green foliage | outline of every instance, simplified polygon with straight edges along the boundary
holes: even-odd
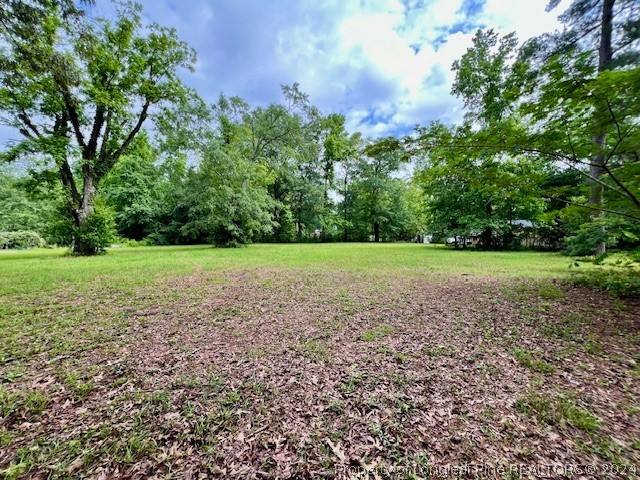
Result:
[[[519,71],[517,67],[508,68],[509,63],[515,56],[518,42],[514,32],[499,39],[499,35],[491,29],[486,31],[478,30],[473,39],[473,47],[469,48],[461,59],[454,61],[452,68],[456,73],[456,78],[452,88],[452,93],[463,98],[468,109],[468,117],[479,120],[488,125],[503,118],[506,113],[513,108],[513,96],[508,93],[518,84],[519,78],[515,73]]]
[[[32,231],[28,231],[20,230],[22,231],[8,232],[0,232],[0,249],[19,249],[39,247],[43,247],[46,245],[46,241],[37,233]]]
[[[575,0],[563,20],[570,28],[564,33],[530,41],[518,51],[514,33],[501,37],[492,30],[477,31],[471,48],[452,65],[456,78],[451,92],[465,101],[467,123],[449,128],[435,122],[403,140],[391,137],[364,143],[359,133],[348,134],[344,114],[322,115],[297,84],[282,86],[283,101],[253,108],[241,98],[221,96],[211,108],[180,81],[180,69],[194,70],[195,54],[171,29],[143,23],[142,7],[134,2],[118,3],[113,19],[85,17],[73,2],[35,0],[31,2],[11,1],[0,15],[0,38],[5,46],[0,52],[0,107],[4,124],[19,130],[24,138],[1,154],[4,160],[28,159],[29,176],[0,175],[0,231],[33,230],[49,243],[74,246],[78,253],[99,253],[112,241],[109,215],[93,205],[98,195],[113,212],[117,232],[122,238],[154,244],[212,243],[231,247],[255,242],[374,241],[409,240],[427,232],[442,238],[469,239],[483,248],[520,248],[521,244],[585,255],[603,243],[631,249],[640,244],[639,208],[640,166],[638,162],[640,74],[637,52],[637,15],[615,12],[615,60],[605,67],[596,63],[600,13],[593,2]],[[605,194],[595,207],[587,195],[594,187],[589,158],[606,159],[597,183]],[[409,157],[418,160],[411,183],[400,177]],[[153,115],[156,130],[153,147],[143,125]],[[575,42],[581,27],[586,29],[585,41]],[[604,143],[593,142],[600,133],[606,137]],[[632,0],[618,0],[618,5],[630,6]]]
[[[415,180],[426,196],[426,212],[428,220],[428,231],[436,236],[457,238],[480,237],[485,248],[514,246],[518,220],[535,221],[543,212],[546,203],[540,197],[540,184],[545,175],[540,163],[525,156],[508,157],[473,145],[477,143],[483,145],[491,136],[488,131],[473,132],[468,126],[448,128],[441,124],[435,123],[420,131],[420,143],[427,157],[415,174]],[[464,150],[460,145],[469,145]]]
[[[544,360],[539,358],[533,353],[525,349],[515,348],[513,353],[519,365],[529,369],[533,371],[547,374],[551,374],[555,372],[555,368],[550,364]]]
[[[548,424],[567,424],[577,429],[587,432],[594,432],[598,430],[600,423],[598,418],[586,410],[579,407],[569,399],[565,398],[550,398],[539,393],[531,391],[524,396],[516,400],[516,407],[518,411],[527,415],[535,416],[542,421]]]
[[[5,232],[28,231],[35,232],[50,243],[58,243],[52,231],[58,217],[56,206],[62,193],[57,185],[51,185],[46,172],[38,172],[32,171],[30,177],[0,173],[0,218],[0,230]]]
[[[592,221],[581,224],[577,229],[574,234],[566,239],[566,246],[565,253],[574,256],[583,256],[588,255],[595,251],[596,246],[601,242],[605,242],[611,248],[619,247],[626,248],[630,248],[636,246],[640,243],[640,222],[613,215],[604,215]]]
[[[97,201],[92,212],[82,226],[73,228],[74,247],[74,251],[82,255],[93,255],[103,253],[116,239],[114,214],[112,210],[104,205],[102,201]]]
[[[393,328],[387,325],[383,325],[366,331],[361,334],[360,339],[367,342],[373,341],[378,339],[389,335],[393,333]]]
[[[403,161],[403,153],[396,144],[388,139],[382,139],[367,146],[364,150],[364,155],[356,161],[352,171],[355,178],[349,188],[343,201],[342,209],[350,212],[349,227],[351,238],[362,241],[372,239],[376,242],[412,238],[416,232],[410,231],[411,221],[407,203],[407,186],[405,182],[393,176],[399,169]]]
[[[259,235],[268,233],[272,230],[271,214],[273,203],[266,190],[265,178],[268,178],[265,167],[225,151],[217,142],[213,141],[209,146],[199,170],[192,173],[188,182],[189,188],[196,196],[190,198],[189,219],[181,229],[182,235],[195,239],[205,237],[217,246],[235,246],[250,243]]]
[[[636,296],[640,295],[640,257],[637,252],[627,255],[613,255],[606,258],[597,258],[590,261],[585,267],[580,267],[580,262],[586,262],[584,258],[574,264],[579,267],[574,272],[572,278],[574,284],[608,292],[616,296]],[[587,265],[594,262],[593,266]]]
[[[161,179],[161,170],[154,164],[158,154],[151,148],[145,135],[141,135],[134,143],[126,156],[122,157],[119,161],[104,179],[100,186],[105,204],[114,210],[117,229],[119,234],[130,239],[141,240],[150,234],[155,230],[158,215],[161,210],[162,196]]]

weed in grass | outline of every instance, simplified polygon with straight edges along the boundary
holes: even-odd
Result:
[[[547,324],[543,326],[543,333],[550,338],[556,338],[568,341],[580,341],[582,338],[580,334],[581,327],[585,322],[584,317],[578,313],[573,312],[567,314],[556,323]]]
[[[245,400],[246,400],[241,391],[233,390],[220,397],[220,402],[222,406],[229,407],[238,407],[242,406]]]
[[[26,462],[21,462],[17,463],[11,464],[5,469],[0,471],[0,474],[7,480],[13,480],[18,478],[27,472],[29,468],[29,464]]]
[[[387,347],[382,347],[377,350],[379,353],[387,355],[391,357],[396,361],[401,364],[407,363],[409,360],[409,356],[403,352],[397,351]]]
[[[546,423],[551,424],[556,423],[556,416],[551,401],[546,397],[536,392],[530,391],[523,397],[516,400],[515,406],[518,411],[528,416],[534,416]]]
[[[20,407],[20,395],[14,392],[10,392],[0,386],[0,417],[4,418],[8,417],[17,411]]]
[[[347,380],[339,382],[337,387],[342,393],[349,394],[354,392],[358,386],[362,385],[364,381],[364,375],[360,372],[357,371],[356,367],[351,366],[348,371]]]
[[[486,406],[485,406],[482,412],[482,415],[484,418],[491,419],[495,416],[496,412],[496,408],[492,406],[488,405]]]
[[[428,347],[430,346],[424,346],[421,350],[423,354],[429,357],[451,357],[455,355],[456,351],[453,347],[447,346],[439,345],[441,346]]]
[[[539,305],[539,309],[543,312],[550,312],[551,308],[551,304],[548,302],[541,302]]]
[[[88,398],[90,394],[95,388],[95,383],[92,381],[83,381],[77,373],[71,372],[64,372],[61,376],[63,383],[70,389],[73,396],[76,401],[84,401]]]
[[[580,451],[590,454],[595,454],[604,460],[616,464],[620,464],[621,460],[622,449],[621,445],[614,441],[609,437],[596,437],[587,442],[577,438],[576,445]]]
[[[496,437],[493,431],[489,426],[485,425],[481,425],[480,427],[480,431],[488,438],[492,440],[494,440]]]
[[[15,366],[5,372],[2,378],[6,381],[9,382],[13,382],[17,380],[23,376],[25,372],[25,368],[22,366]]]
[[[136,433],[129,437],[120,452],[121,454],[120,460],[125,464],[130,465],[136,462],[140,457],[152,455],[156,450],[157,446],[154,440],[143,433]]]
[[[248,350],[248,356],[252,358],[260,358],[264,357],[268,355],[268,350],[266,347],[262,346],[257,346],[259,347],[255,347]]]
[[[551,398],[530,390],[525,396],[516,400],[516,406],[517,410],[529,416],[534,416],[545,423],[552,424],[566,423],[578,429],[591,433],[599,429],[599,422],[598,418],[586,410],[579,407],[569,399],[563,398]]]
[[[603,353],[604,349],[603,343],[598,339],[598,337],[592,334],[589,334],[585,343],[584,347],[586,352],[593,355],[600,355]]]
[[[532,459],[535,456],[536,452],[533,448],[529,448],[524,446],[516,446],[514,450],[514,453],[520,458],[526,460]]]
[[[599,427],[599,419],[589,412],[579,407],[569,400],[565,399],[561,399],[559,403],[559,409],[563,419],[574,427],[587,432],[595,432]]]
[[[39,390],[31,390],[26,393],[18,392],[9,392],[0,386],[0,417],[7,418],[23,409],[29,414],[34,415],[38,415],[42,413],[49,403],[51,399]]]
[[[384,326],[377,327],[366,331],[361,334],[360,339],[367,342],[374,341],[380,338],[384,337],[393,333],[393,328],[387,325],[382,325]]]
[[[27,393],[24,397],[24,405],[27,411],[32,414],[37,415],[41,414],[50,402],[50,398],[40,391],[36,390],[27,392]]]
[[[13,436],[9,431],[2,429],[0,431],[0,447],[5,447],[10,445],[12,441],[13,437]]]
[[[555,285],[551,283],[544,283],[539,287],[537,292],[539,297],[550,300],[561,300],[565,298],[565,292],[559,288]]]
[[[640,407],[639,407],[635,405],[628,405],[624,407],[625,411],[630,415],[640,415]]]
[[[218,374],[216,373],[211,373],[209,377],[208,382],[207,384],[210,389],[217,392],[221,390],[224,384],[224,378]]]
[[[327,345],[324,341],[317,339],[310,339],[302,343],[301,350],[303,355],[311,360],[315,362],[330,362],[330,351]]]
[[[331,399],[327,405],[327,406],[325,411],[336,414],[337,415],[341,415],[344,411],[344,403],[342,400],[338,399]]]
[[[157,390],[148,395],[147,402],[162,411],[166,411],[171,408],[171,404],[170,395],[168,391],[164,390]]]
[[[551,374],[555,372],[555,369],[552,365],[545,361],[536,357],[533,353],[529,351],[524,349],[517,348],[513,350],[514,357],[515,355],[517,361],[520,366],[527,368],[533,371],[547,374]]]
[[[404,414],[408,413],[412,408],[410,404],[404,401],[403,397],[396,394],[386,393],[385,397],[392,407],[396,409],[399,413]]]
[[[182,407],[182,414],[187,418],[193,418],[196,414],[197,410],[196,406],[192,403],[190,402],[186,402]]]
[[[412,375],[408,374],[400,374],[393,372],[389,377],[389,378],[393,384],[400,387],[413,383],[415,379]]]

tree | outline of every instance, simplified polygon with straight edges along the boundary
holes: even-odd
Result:
[[[239,155],[235,150],[225,148],[216,140],[212,140],[204,152],[198,171],[194,172],[185,190],[190,193],[189,219],[181,229],[184,237],[195,239],[204,239],[218,246],[238,246],[250,243],[261,235],[271,232],[273,228],[272,213],[273,204],[266,187],[269,178],[265,167]]]
[[[421,130],[421,140],[426,146],[426,157],[423,164],[416,171],[415,178],[427,197],[427,206],[430,232],[438,236],[466,238],[480,234],[482,246],[486,248],[510,247],[514,239],[515,221],[520,220],[535,221],[544,208],[545,203],[541,196],[540,185],[545,175],[539,162],[525,156],[500,155],[492,148],[487,149],[483,140],[486,131],[475,132],[467,125],[449,128],[436,122],[428,128]]]
[[[637,194],[633,193],[614,171],[623,157],[637,157],[637,149],[629,148],[629,139],[637,135],[637,124],[633,124],[638,111],[631,111],[637,103],[637,72],[640,55],[638,48],[640,18],[636,0],[574,0],[560,17],[566,27],[564,32],[531,41],[529,46],[523,49],[524,56],[534,60],[534,69],[540,72],[537,83],[546,100],[538,109],[536,99],[528,104],[529,112],[537,112],[536,120],[549,123],[549,127],[540,130],[540,137],[555,137],[556,150],[547,150],[543,143],[541,150],[585,171],[589,184],[588,208],[592,211],[592,222],[601,232],[601,239],[594,250],[601,255],[606,249],[602,215],[609,209],[604,208],[605,191],[612,188],[620,192],[633,204],[640,207]],[[552,120],[568,121],[572,125],[587,125],[589,130],[569,131],[568,126]],[[558,7],[559,0],[550,0],[548,10]],[[558,152],[558,138],[565,139],[559,156]],[[537,48],[543,43],[549,44],[546,48]],[[632,104],[619,103],[623,98]],[[577,107],[577,116],[571,109]],[[630,99],[628,94],[635,90]]]
[[[408,220],[405,199],[406,182],[392,176],[399,168],[404,159],[400,144],[396,139],[390,137],[371,143],[364,148],[356,166],[356,179],[351,186],[349,193],[343,202],[348,202],[353,213],[352,222],[357,237],[361,240],[370,237],[375,242],[379,242],[384,239],[396,239],[404,235]]]
[[[154,24],[144,28],[141,18],[141,6],[132,2],[118,9],[117,18],[114,22],[104,19],[88,22],[79,15],[69,15],[69,2],[41,2],[37,4],[38,16],[14,15],[27,2],[10,2],[11,12],[0,25],[0,37],[7,47],[0,52],[0,108],[3,123],[19,130],[24,138],[6,153],[5,157],[10,160],[30,154],[42,155],[50,159],[59,176],[67,196],[67,213],[74,226],[73,235],[74,251],[83,254],[96,253],[95,249],[84,242],[83,237],[93,211],[99,183],[129,149],[149,117],[155,112],[187,100],[192,93],[178,79],[179,68],[192,69],[195,61],[194,51],[176,37],[175,31]],[[23,24],[28,19],[34,22],[29,25]]]
[[[153,233],[156,228],[157,218],[163,201],[161,184],[163,180],[161,169],[155,165],[158,154],[150,145],[146,134],[141,134],[132,144],[129,150],[102,180],[100,187],[105,203],[116,211],[115,220],[118,231],[124,237],[137,240],[141,240]]]
[[[27,178],[17,178],[13,176],[0,173],[0,204],[2,208],[0,212],[0,232],[14,232],[23,230],[34,231],[51,241],[50,233],[56,212],[55,207],[56,203],[42,198],[45,189],[31,190]],[[51,192],[54,197],[58,192]]]
[[[510,61],[516,56],[517,39],[514,33],[501,37],[491,29],[486,31],[478,30],[473,39],[473,44],[459,60],[454,61],[452,68],[457,74],[452,88],[451,93],[464,99],[468,119],[478,121],[484,126],[488,126],[502,119],[514,106],[509,93],[518,82],[518,76],[514,74],[520,70],[511,68]]]
[[[517,42],[513,34],[500,38],[491,31],[476,33],[473,45],[454,66],[456,78],[452,92],[463,97],[468,110],[467,119],[480,124],[481,128],[459,138],[454,148],[475,151],[482,150],[487,168],[492,165],[487,159],[507,155],[517,158],[522,153],[540,158],[559,168],[570,168],[583,176],[590,186],[588,198],[583,201],[580,196],[561,199],[568,204],[577,204],[593,213],[590,222],[582,229],[591,231],[590,237],[600,239],[592,245],[597,253],[603,253],[607,235],[604,225],[619,225],[621,220],[611,221],[603,215],[614,215],[627,222],[638,218],[639,199],[633,175],[629,175],[638,159],[639,114],[638,101],[639,76],[637,47],[640,34],[638,11],[631,0],[574,0],[561,18],[567,27],[563,32],[548,33],[521,46],[517,59],[513,56]],[[418,143],[424,147],[430,142],[429,135],[418,135]],[[548,8],[555,8],[559,2],[552,1]]]

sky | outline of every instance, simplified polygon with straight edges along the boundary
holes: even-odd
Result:
[[[198,60],[195,73],[184,72],[181,78],[211,104],[222,93],[229,96],[238,95],[253,105],[264,105],[282,100],[280,85],[297,82],[313,104],[326,113],[344,113],[350,132],[358,131],[371,138],[409,133],[416,124],[425,125],[434,119],[453,124],[463,118],[462,102],[450,94],[454,75],[450,65],[471,46],[471,40],[477,28],[492,28],[502,34],[515,31],[521,41],[560,27],[557,18],[560,9],[545,13],[546,0],[138,0],[142,3],[144,20],[176,28],[179,37],[197,50]],[[0,127],[0,145],[17,136],[5,127]],[[94,14],[108,11],[108,0],[97,0]]]

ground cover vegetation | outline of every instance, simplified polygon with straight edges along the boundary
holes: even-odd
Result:
[[[366,479],[394,468],[393,478],[424,478],[439,465],[477,463],[508,470],[511,465],[597,465],[604,478],[630,478],[640,459],[638,302],[567,283],[568,259],[555,253],[470,251],[405,243],[328,243],[287,245],[260,244],[241,249],[213,249],[207,246],[122,247],[102,256],[69,258],[63,249],[0,252],[0,382],[0,470],[6,478],[195,478],[330,478],[351,471]]]

